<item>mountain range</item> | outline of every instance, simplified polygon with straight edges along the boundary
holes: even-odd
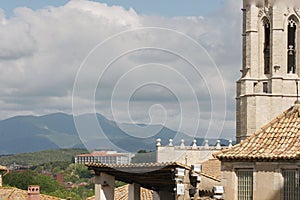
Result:
[[[63,113],[55,113],[42,116],[17,116],[0,121],[0,155],[28,152],[32,152],[51,149],[68,148],[106,149],[111,149],[127,151],[131,152],[135,152],[141,149],[155,151],[156,138],[161,138],[163,145],[167,145],[169,138],[174,138],[174,143],[178,144],[183,137],[190,144],[193,138],[183,133],[177,132],[161,125],[127,124],[123,124],[110,120],[99,114],[96,114],[96,119],[102,129],[100,133],[96,130],[91,122],[95,121],[95,114],[88,114],[77,116],[75,121],[80,120],[84,126],[79,127],[75,124],[73,116]],[[204,139],[201,138],[196,140],[198,144],[203,143]],[[229,144],[227,140],[220,140],[225,145]],[[217,140],[210,140],[213,145]]]

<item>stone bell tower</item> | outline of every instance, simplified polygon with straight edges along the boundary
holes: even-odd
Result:
[[[243,53],[242,76],[237,82],[236,115],[237,119],[236,128],[236,136],[237,142],[239,142],[252,134],[292,105],[297,98],[297,84],[300,73],[300,28],[300,11],[299,0],[243,0],[243,35]]]

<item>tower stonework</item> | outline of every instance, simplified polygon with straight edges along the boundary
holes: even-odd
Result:
[[[254,133],[264,125],[269,122],[289,107],[295,102],[297,95],[296,82],[298,81],[300,73],[300,31],[299,27],[300,11],[299,6],[296,5],[297,1],[285,0],[274,1],[262,0],[258,1],[250,0],[243,0],[243,51],[242,76],[237,82],[236,115],[236,140],[239,142]]]

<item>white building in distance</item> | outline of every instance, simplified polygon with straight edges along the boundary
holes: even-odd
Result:
[[[75,163],[78,164],[83,164],[91,162],[95,163],[114,164],[127,164],[131,163],[131,160],[134,155],[135,154],[129,153],[119,153],[116,151],[94,151],[90,154],[80,154],[75,156]]]

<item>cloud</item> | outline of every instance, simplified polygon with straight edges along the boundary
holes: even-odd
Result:
[[[126,10],[124,8],[117,6],[112,6],[110,7],[103,3],[89,2],[84,1],[86,0],[74,0],[67,3],[65,7],[70,9],[77,10],[81,13],[84,14],[89,14],[95,16],[93,17],[101,18],[105,19],[106,23],[109,23],[118,24],[122,26],[138,26],[140,25],[139,21],[139,17],[136,12],[132,9]]]
[[[30,28],[27,24],[23,23],[17,19],[13,19],[8,21],[2,20],[2,22],[0,25],[0,36],[2,39],[0,45],[0,60],[16,60],[23,57],[27,57],[33,55],[36,50],[36,44],[33,37],[32,37],[30,32]]]
[[[49,7],[35,11],[28,8],[16,8],[14,17],[6,18],[3,11],[0,11],[0,37],[5,38],[0,44],[0,87],[1,91],[0,114],[4,118],[20,114],[45,114],[51,112],[72,112],[72,91],[76,76],[81,64],[94,47],[112,36],[121,32],[143,27],[160,27],[167,30],[171,29],[176,31],[175,35],[162,31],[152,34],[140,31],[136,31],[128,37],[119,37],[103,49],[101,56],[108,58],[117,52],[139,46],[162,46],[175,52],[161,51],[154,49],[142,49],[130,52],[121,56],[113,63],[95,86],[94,79],[100,77],[99,73],[105,69],[104,61],[95,56],[89,57],[87,61],[91,68],[80,73],[82,84],[78,92],[81,96],[75,101],[83,103],[79,105],[80,112],[87,112],[93,103],[89,98],[89,94],[95,92],[97,111],[111,118],[115,117],[111,111],[111,96],[113,91],[118,91],[116,102],[118,103],[117,118],[124,122],[129,122],[127,106],[128,95],[132,94],[130,111],[134,120],[142,122],[149,122],[149,110],[152,104],[161,103],[168,112],[168,127],[176,129],[181,115],[186,116],[184,130],[190,131],[198,117],[197,109],[201,111],[201,124],[206,130],[211,122],[211,132],[217,132],[221,126],[225,117],[225,135],[231,135],[234,130],[234,110],[235,80],[239,77],[241,42],[240,34],[241,21],[240,4],[233,0],[227,0],[219,12],[209,16],[171,17],[139,15],[132,9],[127,10],[119,6],[110,6],[100,3],[82,0],[72,0],[62,7]],[[165,83],[169,91],[155,85],[150,85],[140,88],[131,94],[127,89],[144,82],[142,80],[154,80],[159,83]],[[187,56],[198,61],[201,74],[174,52]],[[151,111],[151,116],[155,122],[164,120],[159,106]],[[201,44],[202,51],[191,51],[198,48],[195,44],[189,43],[189,47],[184,41],[185,36],[179,34],[184,34]],[[207,51],[216,64],[222,77],[216,75],[216,69],[208,56]],[[198,109],[191,100],[194,91],[199,104]],[[186,112],[182,114],[177,102],[178,96]],[[170,67],[159,69],[148,63],[156,63]],[[228,116],[221,111],[225,104]],[[209,122],[212,116],[218,121]],[[227,97],[221,95],[225,88]],[[140,68],[134,68],[144,64],[149,64]],[[119,90],[115,88],[119,80]]]

